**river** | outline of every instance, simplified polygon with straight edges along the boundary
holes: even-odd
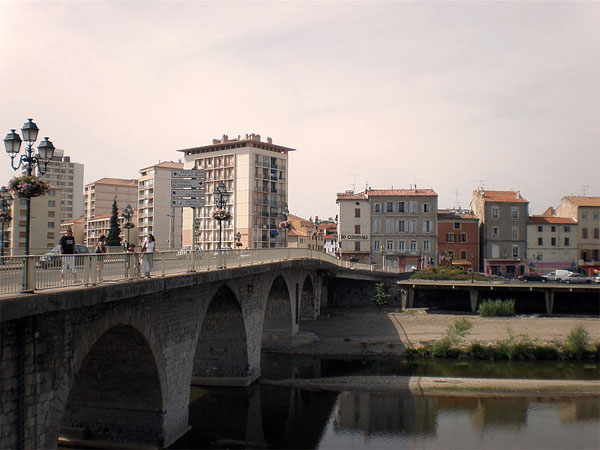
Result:
[[[320,392],[255,384],[248,388],[192,388],[190,411],[191,431],[170,448],[288,448],[327,449],[466,448],[471,449],[540,448],[600,448],[600,401],[599,397],[488,397],[484,396],[468,397],[425,396],[405,394],[383,394],[364,392]],[[600,379],[598,362],[548,362],[520,363],[516,362],[472,363],[449,361],[405,363],[397,359],[346,360],[266,354],[263,358],[263,377],[275,379],[288,378],[306,378],[351,375],[401,375],[530,378],[575,379]]]

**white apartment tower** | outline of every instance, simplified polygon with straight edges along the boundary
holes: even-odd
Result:
[[[182,208],[171,208],[171,170],[183,169],[183,163],[169,162],[163,162],[158,164],[140,169],[140,176],[138,180],[138,201],[137,205],[138,211],[137,224],[140,240],[144,240],[150,233],[155,237],[157,249],[180,249],[182,245]]]
[[[46,173],[40,177],[49,184],[58,188],[60,193],[60,198],[59,203],[60,213],[59,220],[62,222],[81,217],[84,213],[83,183],[84,181],[84,166],[80,163],[71,162],[70,156],[65,156],[63,149],[56,149],[52,159],[47,163]]]
[[[235,235],[239,233],[240,248],[268,248],[285,246],[285,233],[278,228],[283,218],[282,213],[288,202],[288,153],[295,149],[273,144],[271,137],[262,142],[259,135],[252,134],[230,140],[226,134],[220,139],[214,139],[211,145],[178,150],[184,154],[184,169],[203,169],[205,173],[205,206],[200,208],[185,208],[183,212],[183,246],[197,245],[202,250],[218,249],[219,223],[212,218],[215,200],[213,193],[219,182],[223,182],[229,195],[227,208],[232,214],[231,220],[223,221],[222,248],[235,248]]]

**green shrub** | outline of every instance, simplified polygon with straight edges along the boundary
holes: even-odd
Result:
[[[388,300],[392,295],[385,293],[385,287],[384,283],[377,283],[375,287],[376,288],[375,293],[372,298],[372,302],[377,308],[378,314],[383,306],[388,305]]]
[[[491,355],[490,348],[486,347],[479,343],[474,343],[468,347],[467,352],[469,356],[473,359],[481,359],[479,360],[489,359]]]
[[[560,354],[558,349],[556,346],[544,345],[537,345],[534,350],[535,359],[540,360],[553,360],[558,359]]]
[[[577,357],[581,357],[586,349],[589,342],[590,336],[588,331],[581,325],[575,326],[568,335],[566,341],[563,346],[563,350],[567,353],[573,355]]]
[[[494,300],[486,299],[481,302],[478,308],[478,312],[480,316],[484,317],[505,316],[514,316],[515,300],[513,299],[504,300],[498,299]]]

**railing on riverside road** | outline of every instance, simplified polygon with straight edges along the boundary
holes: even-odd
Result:
[[[85,285],[95,285],[102,282],[130,280],[143,277],[147,255],[143,253],[107,253],[108,254],[62,255],[49,256],[45,255],[4,257],[0,261],[0,294],[6,294]],[[372,271],[377,269],[372,265],[353,263],[340,260],[323,252],[308,249],[276,248],[268,249],[206,251],[185,252],[181,251],[160,251],[152,254],[152,268],[150,273],[152,277],[254,265],[296,259],[305,259],[322,260],[346,268]]]

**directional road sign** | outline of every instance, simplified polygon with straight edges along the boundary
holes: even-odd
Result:
[[[171,188],[175,189],[184,188],[204,188],[204,181],[197,179],[173,178],[175,179],[171,179]]]
[[[204,190],[196,189],[172,189],[171,192],[171,196],[174,197],[203,197],[204,195]]]
[[[171,199],[171,206],[174,207],[203,207],[204,205],[204,199],[202,198],[199,198],[195,199]]]
[[[204,179],[204,170],[202,169],[188,169],[186,170],[172,170],[171,173],[171,177],[174,178],[197,178]]]

